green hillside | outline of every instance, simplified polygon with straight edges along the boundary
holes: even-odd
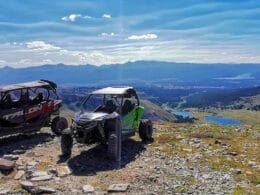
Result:
[[[159,106],[147,100],[141,100],[141,104],[145,109],[144,114],[144,118],[147,118],[156,121],[165,121],[176,122],[178,119],[172,114],[164,110]]]

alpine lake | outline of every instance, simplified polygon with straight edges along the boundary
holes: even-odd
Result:
[[[241,121],[230,118],[228,118],[217,116],[204,116],[203,119],[204,121],[216,123],[223,126],[230,125],[242,125],[245,124]],[[172,113],[172,114],[184,117],[184,118],[188,117],[192,117],[193,113],[188,111],[174,111],[170,113]]]

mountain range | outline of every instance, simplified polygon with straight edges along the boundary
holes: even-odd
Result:
[[[19,68],[6,67],[0,68],[0,83],[5,84],[30,81],[40,79],[49,79],[61,85],[113,85],[162,85],[166,86],[170,85],[181,86],[199,86],[230,87],[237,87],[260,86],[260,64],[206,64],[184,63],[165,62],[155,61],[138,61],[136,62],[130,62],[123,64],[116,64],[99,66],[89,65],[66,65],[62,64],[52,65],[44,65],[35,67]]]

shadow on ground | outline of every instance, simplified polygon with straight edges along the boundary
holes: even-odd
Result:
[[[111,170],[125,167],[127,164],[135,160],[140,154],[141,153],[146,150],[145,145],[143,142],[130,139],[127,140],[122,143],[122,148],[121,163],[116,162],[111,160],[107,158],[106,153],[106,147],[102,145],[97,145],[89,150],[83,151],[80,154],[69,159],[67,163],[71,170],[73,175],[82,176],[90,175],[94,175],[98,172]]]
[[[11,153],[15,150],[26,150],[31,149],[38,145],[38,144],[42,144],[52,140],[55,136],[49,133],[33,133],[35,134],[23,135],[18,135],[1,138],[0,139],[0,157],[6,154],[10,154]]]

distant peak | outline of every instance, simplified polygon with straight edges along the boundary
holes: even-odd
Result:
[[[2,69],[13,69],[13,68],[9,66],[6,66],[2,67]]]
[[[62,63],[58,63],[60,64],[57,64],[57,66],[64,66],[66,65]]]

